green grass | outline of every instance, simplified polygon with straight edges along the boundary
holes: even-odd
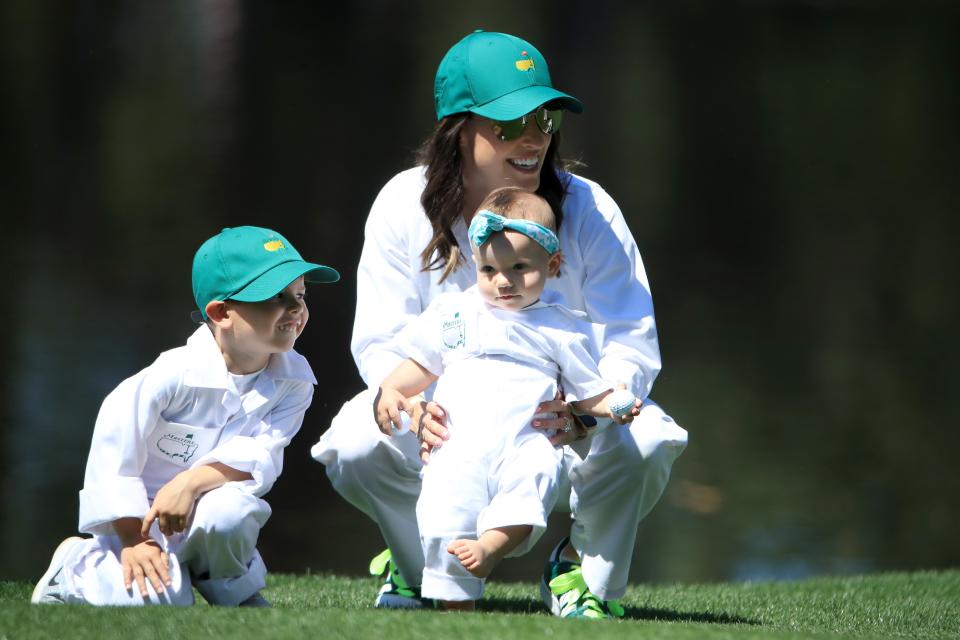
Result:
[[[495,640],[502,638],[636,638],[705,639],[802,638],[960,638],[960,571],[885,574],[846,578],[819,578],[805,581],[632,587],[623,601],[628,617],[618,621],[559,620],[547,615],[539,601],[537,585],[490,583],[479,614],[448,614],[432,611],[383,611],[370,608],[377,581],[325,575],[272,575],[265,594],[276,606],[271,610],[222,609],[199,604],[187,609],[159,608],[131,609],[72,606],[30,606],[31,585],[20,582],[0,582],[0,640],[29,639],[144,638],[185,639],[284,638],[307,640],[339,638]]]

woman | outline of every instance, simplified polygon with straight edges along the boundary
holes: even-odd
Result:
[[[378,523],[390,549],[390,571],[375,606],[418,607],[423,558],[415,513],[421,465],[429,460],[429,451],[455,435],[444,429],[442,408],[431,402],[416,402],[413,432],[391,438],[379,433],[370,408],[380,382],[403,358],[391,349],[391,338],[442,292],[469,288],[476,280],[467,232],[469,217],[490,190],[513,185],[541,194],[558,213],[559,235],[565,257],[560,276],[548,285],[563,295],[567,306],[585,311],[593,322],[606,325],[600,370],[606,378],[628,388],[645,403],[631,426],[584,425],[559,398],[535,409],[556,417],[533,420],[533,427],[557,431],[552,442],[564,448],[566,490],[557,504],[568,504],[575,519],[569,541],[564,540],[549,558],[541,589],[546,603],[556,615],[567,617],[605,617],[623,613],[616,601],[625,591],[638,524],[660,498],[673,462],[686,445],[687,434],[647,398],[660,365],[652,301],[639,253],[616,203],[596,183],[565,172],[557,154],[557,133],[564,111],[582,111],[579,100],[553,88],[545,59],[530,43],[510,35],[476,31],[455,44],[442,59],[436,76],[435,99],[438,125],[421,150],[420,165],[400,173],[383,187],[369,214],[358,272],[358,299],[351,349],[368,389],[345,404],[311,454],[324,465],[336,491]]]

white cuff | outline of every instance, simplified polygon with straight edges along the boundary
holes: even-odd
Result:
[[[97,535],[110,535],[115,533],[112,524],[115,520],[126,517],[144,518],[149,508],[146,489],[140,477],[113,477],[110,481],[86,487],[80,491],[79,532]]]

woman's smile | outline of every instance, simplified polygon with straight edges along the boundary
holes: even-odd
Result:
[[[510,165],[516,169],[525,173],[535,173],[539,171],[540,159],[539,155],[535,155],[531,157],[517,158],[508,158],[507,161]]]

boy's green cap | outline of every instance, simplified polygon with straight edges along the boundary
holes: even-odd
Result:
[[[438,120],[455,113],[470,112],[495,120],[512,120],[526,115],[544,103],[555,101],[565,108],[576,113],[583,112],[580,100],[553,88],[546,61],[537,49],[527,41],[508,34],[477,30],[456,43],[441,60],[435,79],[435,107]]]
[[[305,281],[317,283],[334,282],[339,279],[339,273],[330,267],[306,262],[287,239],[273,230],[252,226],[242,226],[233,228],[226,228],[203,243],[194,257],[192,275],[194,297],[203,319],[207,319],[205,308],[210,301],[227,299],[245,302],[260,302],[277,294],[300,276],[305,276]]]

